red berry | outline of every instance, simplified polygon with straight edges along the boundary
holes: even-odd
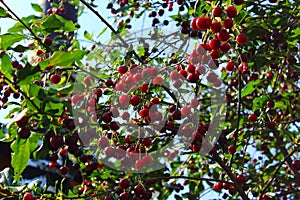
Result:
[[[57,74],[52,74],[50,77],[50,81],[54,84],[58,84],[61,80],[61,75]]]
[[[187,116],[191,114],[191,108],[187,106],[183,106],[181,110],[181,115],[183,116]]]
[[[217,7],[213,9],[212,13],[214,17],[221,17],[223,12],[222,8],[218,7]]]
[[[292,162],[292,166],[295,170],[299,171],[300,169],[300,160],[295,160]]]
[[[151,138],[144,138],[142,142],[143,145],[147,147],[151,146],[152,142]]]
[[[212,23],[212,20],[209,18],[199,17],[201,18],[198,18],[196,22],[196,27],[197,25],[198,30],[205,30],[209,29]]]
[[[134,187],[134,191],[137,196],[139,196],[143,194],[144,193],[144,189],[141,185],[137,185]]]
[[[99,138],[98,143],[99,147],[103,149],[107,147],[109,144],[109,139],[105,136],[101,136],[103,137]]]
[[[22,200],[34,200],[34,196],[30,193],[27,193],[24,195]]]
[[[221,41],[227,41],[230,37],[230,35],[227,30],[224,29],[220,30],[217,34],[217,38]]]
[[[237,5],[239,5],[243,4],[244,0],[233,0],[233,3]]]
[[[24,127],[18,129],[18,134],[20,138],[25,139],[29,138],[29,137],[31,134],[30,130]]]
[[[220,40],[214,38],[210,40],[209,43],[211,49],[216,50],[214,49],[219,49],[221,44],[220,41]]]
[[[140,97],[136,95],[135,95],[131,97],[130,101],[131,105],[136,106],[140,103]]]
[[[234,154],[236,150],[235,147],[236,146],[231,145],[228,147],[228,151],[230,154]]]
[[[124,178],[120,180],[119,184],[120,188],[124,190],[129,188],[130,187],[130,183],[128,179],[126,178]]]
[[[120,74],[124,74],[128,71],[128,67],[126,66],[119,66],[118,71]]]
[[[194,30],[199,30],[196,24],[198,18],[194,18],[193,20],[192,18],[191,24],[191,28]]]
[[[44,41],[44,44],[47,46],[51,46],[52,44],[52,38],[48,37],[46,37]]]
[[[257,121],[257,116],[254,114],[250,114],[248,118],[249,120],[249,121],[253,122],[253,123]]]
[[[142,158],[145,165],[151,165],[153,160],[151,156],[149,155],[147,155]]]
[[[237,176],[237,181],[240,183],[245,183],[246,181],[246,177],[243,175],[241,174]]]
[[[141,111],[140,109],[140,116],[143,117],[148,117],[149,115],[149,109],[145,108],[144,107]]]
[[[159,76],[158,76],[154,78],[153,81],[154,85],[161,85],[163,82],[163,78]]]
[[[27,125],[28,121],[29,118],[27,116],[23,116],[20,120],[16,121],[17,126],[20,127],[25,127]]]
[[[220,58],[220,54],[218,50],[212,50],[209,55],[211,56],[213,60],[217,60],[216,59]]]
[[[120,194],[120,200],[131,200],[132,199],[130,194],[126,192],[124,192]]]
[[[223,53],[227,53],[230,49],[230,44],[227,42],[223,42],[220,47],[220,49],[222,52]]]
[[[155,97],[151,99],[151,103],[155,104],[159,104],[160,102],[159,98]]]
[[[197,83],[199,76],[198,74],[194,72],[195,73],[190,73],[187,78],[188,81],[192,83]]]
[[[218,182],[214,184],[213,188],[214,190],[219,192],[220,191],[223,189],[223,183],[222,182]]]
[[[69,168],[66,166],[62,166],[62,168],[61,166],[59,170],[61,175],[65,175],[69,172]]]
[[[222,23],[222,25],[225,27],[223,28],[229,29],[233,27],[233,20],[230,18],[226,18],[228,19],[224,19]]]
[[[135,163],[135,168],[138,170],[140,170],[144,168],[144,161],[142,160],[137,160]]]
[[[218,33],[221,29],[221,23],[219,22],[216,22],[212,23],[211,27],[210,27],[212,32],[214,33]]]
[[[237,16],[237,9],[233,6],[229,6],[226,10],[226,14],[229,18],[233,18]]]
[[[226,68],[227,71],[232,71],[234,68],[234,63],[230,61],[230,62],[227,63]]]
[[[238,35],[236,39],[237,43],[241,45],[245,45],[248,41],[248,39],[246,35],[242,33],[238,34]]]
[[[129,104],[130,98],[130,97],[125,94],[123,94],[119,97],[119,101],[121,105],[125,106]]]

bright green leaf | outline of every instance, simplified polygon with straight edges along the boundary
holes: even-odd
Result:
[[[66,52],[62,51],[56,51],[51,57],[40,62],[39,64],[42,70],[43,70],[49,66],[57,66],[61,65],[63,66],[67,66],[74,62],[79,60],[82,59],[85,54],[85,51],[83,50],[77,50],[73,51]]]
[[[22,41],[20,40],[25,39],[25,36],[23,35],[17,34],[5,33],[7,34],[0,35],[0,49],[7,50],[8,47],[10,47],[17,42]]]
[[[269,98],[269,96],[263,96],[255,98],[253,102],[252,111],[254,112],[259,109],[263,107],[265,103]]]
[[[0,7],[0,18],[12,17],[8,14],[8,13],[4,8]]]
[[[12,149],[14,153],[12,155],[12,159],[11,163],[13,168],[14,168],[14,177],[17,182],[19,182],[21,179],[21,173],[23,172],[27,165],[30,157],[30,144],[29,140],[25,140],[21,139],[20,140],[16,140],[12,145]]]
[[[73,22],[72,20],[67,20],[60,16],[53,14],[55,15],[51,15],[48,17],[46,19],[41,25],[42,29],[47,32],[50,33],[52,33],[56,31],[69,31],[69,32],[77,30],[77,28]]]
[[[42,8],[41,8],[39,4],[31,3],[32,8],[37,12],[44,12]]]
[[[244,97],[250,94],[254,91],[256,90],[255,86],[260,83],[260,80],[255,80],[257,81],[250,81],[242,90],[241,97]]]
[[[12,78],[12,74],[14,69],[13,69],[11,61],[8,55],[4,53],[0,56],[1,60],[0,61],[0,72],[6,76],[6,77],[10,79]]]

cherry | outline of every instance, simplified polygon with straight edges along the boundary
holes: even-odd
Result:
[[[230,18],[226,18],[228,19],[224,19],[222,23],[222,25],[225,27],[223,28],[229,29],[233,27],[233,20]]]
[[[144,107],[141,111],[140,109],[140,113],[139,113],[141,117],[148,117],[149,115],[149,109],[145,108]]]
[[[220,192],[223,188],[223,183],[222,182],[218,182],[214,184],[213,189],[216,191]]]
[[[136,106],[140,103],[140,97],[136,95],[135,95],[131,97],[130,101],[131,105]]]
[[[126,94],[122,94],[119,98],[119,100],[120,104],[124,106],[128,105],[130,101],[130,97],[127,95]]]
[[[234,154],[236,150],[235,146],[234,145],[230,145],[228,148],[228,152],[231,154]]]
[[[246,177],[243,175],[241,174],[237,176],[237,181],[240,183],[245,183],[246,181]]]
[[[191,23],[190,27],[191,25],[192,30],[199,30],[196,24],[197,23],[197,19],[199,18],[195,18],[193,19],[192,19]]]
[[[232,196],[233,195],[236,193],[237,189],[232,185],[230,185],[229,192]]]
[[[52,38],[48,37],[47,36],[44,40],[44,44],[47,46],[51,46],[52,44]]]
[[[126,178],[124,178],[120,180],[119,185],[122,190],[128,189],[130,187],[130,183],[128,179]]]
[[[69,171],[69,167],[65,166],[61,166],[63,167],[60,167],[59,171],[61,175],[66,175]]]
[[[56,166],[57,162],[55,160],[54,162],[50,162],[48,166],[51,170],[52,169]]]
[[[143,169],[145,165],[144,166],[144,161],[142,160],[137,160],[135,163],[135,167],[138,171],[139,170]]]
[[[262,200],[267,200],[271,198],[267,195],[267,194],[263,194],[262,196]]]
[[[23,196],[22,200],[34,200],[34,196],[30,193],[27,193]]]
[[[212,23],[212,20],[209,18],[199,17],[196,22],[196,27],[197,25],[198,30],[205,30],[209,29]]]
[[[295,160],[292,162],[292,166],[295,170],[299,171],[300,169],[300,160]]]
[[[233,3],[237,5],[240,5],[244,3],[244,0],[233,0]]]
[[[139,196],[143,194],[144,193],[144,189],[141,185],[137,185],[134,187],[134,191],[137,196]]]
[[[187,80],[192,83],[197,83],[199,76],[198,74],[194,72],[195,73],[191,73],[187,76]]]
[[[130,200],[131,199],[131,195],[129,193],[125,192],[124,192],[120,194],[120,200]]]
[[[230,188],[230,184],[228,183],[223,183],[223,188],[227,190],[228,189]]]
[[[234,63],[230,61],[231,62],[228,62],[225,68],[227,69],[225,70],[232,71],[234,68]]]
[[[110,123],[112,120],[112,114],[110,112],[107,112],[103,113],[103,114],[101,119],[106,123]]]
[[[61,80],[61,75],[57,74],[52,74],[50,77],[50,81],[54,84],[58,84]]]
[[[210,28],[213,33],[218,33],[221,29],[221,23],[219,22],[216,22],[212,23],[212,24]]]
[[[160,99],[156,97],[152,98],[150,102],[154,104],[159,104],[160,103]]]
[[[123,75],[124,74],[128,71],[128,67],[126,66],[119,66],[118,68],[118,72]]]
[[[154,78],[153,81],[154,85],[161,85],[163,82],[163,78],[158,76]]]
[[[149,155],[147,155],[142,158],[145,165],[151,165],[153,160],[153,158]]]
[[[191,108],[187,106],[183,106],[181,110],[181,115],[184,116],[189,116],[191,113]]]
[[[242,33],[238,34],[238,35],[236,39],[237,43],[241,45],[245,45],[248,41],[248,39],[246,35]]]
[[[220,40],[214,38],[210,40],[209,45],[211,49],[216,50],[214,49],[219,49],[221,44],[220,41]]]
[[[227,41],[230,37],[230,35],[227,30],[224,29],[220,30],[217,34],[217,38],[221,41]]]
[[[223,12],[222,8],[218,7],[217,7],[213,9],[212,13],[214,17],[221,17]]]
[[[257,121],[258,117],[254,114],[250,114],[248,117],[249,121],[253,122],[253,123]]]
[[[18,129],[18,134],[20,138],[25,139],[29,138],[29,137],[31,134],[30,130],[24,127]]]
[[[99,138],[98,143],[99,147],[103,149],[105,149],[109,144],[109,139],[105,136],[101,136],[103,137]]]
[[[229,6],[226,10],[226,14],[229,18],[233,18],[237,16],[237,9],[233,6]]]
[[[151,146],[152,142],[151,138],[144,138],[142,142],[143,145],[147,147]]]
[[[23,116],[20,120],[16,121],[17,126],[20,127],[25,127],[27,125],[29,118],[27,116]]]
[[[91,85],[91,78],[89,74],[88,77],[87,75],[84,79],[84,82],[87,87],[90,87]]]
[[[61,136],[54,136],[50,138],[50,142],[51,146],[55,148],[59,148],[63,146],[64,142],[63,141],[63,137]]]

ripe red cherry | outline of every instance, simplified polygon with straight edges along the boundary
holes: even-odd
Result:
[[[233,0],[233,3],[237,5],[239,5],[243,4],[244,0]]]
[[[27,116],[23,116],[20,120],[16,121],[17,126],[20,127],[25,127],[27,125],[28,121],[29,118]]]
[[[230,154],[234,154],[236,150],[235,146],[231,145],[228,147],[228,151]]]
[[[61,80],[61,75],[57,74],[52,74],[50,77],[50,81],[54,84],[58,84]]]
[[[123,94],[119,97],[119,101],[121,105],[125,106],[129,104],[130,98],[130,97],[125,94]]]
[[[48,37],[46,37],[44,41],[44,44],[47,46],[51,46],[52,44],[52,38]]]
[[[300,169],[300,160],[295,160],[292,162],[292,166],[295,170],[299,171]]]
[[[152,142],[151,138],[144,138],[142,142],[143,145],[147,147],[151,146]]]
[[[198,30],[205,30],[209,29],[212,23],[212,20],[209,18],[199,17],[201,18],[198,18],[196,22],[196,27],[197,25]]]
[[[118,71],[120,74],[124,74],[128,71],[128,67],[126,66],[119,66],[118,69]]]
[[[222,8],[218,7],[217,7],[213,9],[212,13],[214,17],[221,17],[223,12]]]
[[[209,43],[211,49],[216,50],[214,49],[219,49],[221,45],[220,40],[219,40],[215,38],[214,38],[210,40]]]
[[[145,108],[144,107],[141,111],[140,109],[140,116],[143,117],[148,117],[149,115],[149,109]]]
[[[229,18],[233,18],[237,16],[237,9],[233,6],[229,6],[226,10],[226,14]]]
[[[229,29],[233,27],[233,20],[230,18],[226,18],[228,19],[224,19],[222,23],[222,25],[225,27],[223,28]]]
[[[145,165],[151,165],[153,160],[151,156],[149,155],[147,155],[142,158]]]
[[[220,58],[220,54],[218,50],[212,50],[209,55],[213,58],[212,59],[216,60],[216,59]]]
[[[258,118],[257,117],[255,114],[250,114],[248,117],[249,121],[253,122],[253,123],[257,121]]]
[[[120,200],[131,200],[132,199],[130,194],[126,192],[124,192],[120,194]]]
[[[238,35],[236,39],[237,43],[241,45],[245,45],[248,41],[248,39],[246,35],[242,33],[238,34]]]
[[[120,188],[124,190],[129,188],[130,187],[130,183],[128,179],[126,178],[124,178],[120,180],[119,184]]]
[[[159,104],[160,102],[159,98],[155,97],[151,99],[151,103],[155,104]]]
[[[62,166],[62,168],[61,166],[59,170],[61,175],[65,175],[69,172],[69,168],[66,166]]]
[[[109,139],[105,136],[101,136],[103,137],[99,138],[98,143],[99,147],[103,149],[107,147],[109,144]]]
[[[220,47],[220,49],[222,52],[223,53],[227,53],[230,49],[230,44],[227,42],[223,42]]]
[[[219,22],[216,22],[212,23],[211,27],[210,27],[212,32],[214,33],[218,33],[221,29],[221,23]]]
[[[196,24],[198,18],[194,18],[193,20],[192,18],[191,25],[192,30],[199,30]]]
[[[134,191],[137,196],[139,196],[143,194],[144,193],[144,189],[141,185],[137,185],[134,187]]]
[[[217,38],[221,41],[227,41],[230,37],[230,35],[228,31],[224,29],[220,30],[217,34]]]
[[[23,196],[22,200],[34,200],[34,196],[30,193],[27,193]]]
[[[31,134],[30,130],[24,127],[18,129],[18,134],[20,138],[25,139],[29,138],[29,137]]]
[[[241,174],[237,176],[237,181],[240,183],[245,183],[246,181],[246,177],[243,175]]]
[[[135,163],[135,168],[138,170],[140,170],[144,168],[144,161],[142,160],[137,160]]]
[[[191,114],[191,108],[187,106],[183,106],[181,110],[181,115],[183,116],[187,116]]]
[[[226,68],[227,71],[232,71],[234,68],[234,63],[230,61],[230,62],[227,63]]]
[[[222,182],[218,182],[214,184],[213,188],[214,190],[219,192],[220,191],[223,189],[223,183]]]
[[[191,73],[187,76],[187,80],[192,83],[197,83],[199,76],[198,74],[194,72],[195,73]]]
[[[136,106],[140,103],[140,97],[136,95],[135,95],[131,97],[130,101],[131,105]]]
[[[161,85],[163,82],[163,78],[159,76],[158,76],[154,78],[153,81],[154,85]]]

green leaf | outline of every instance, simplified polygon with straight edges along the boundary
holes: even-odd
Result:
[[[8,47],[10,47],[17,42],[22,41],[20,40],[25,39],[25,36],[23,35],[17,34],[5,33],[7,34],[0,35],[0,49],[7,50]]]
[[[263,96],[255,98],[253,102],[252,111],[254,112],[259,109],[263,107],[265,103],[269,98],[269,96]]]
[[[93,34],[88,33],[90,32],[84,31],[84,37],[88,40],[93,41]]]
[[[42,70],[43,70],[49,66],[56,66],[60,65],[63,66],[67,66],[74,62],[79,60],[82,59],[85,54],[85,51],[83,50],[76,50],[67,52],[61,51],[56,51],[51,57],[40,62],[39,64]]]
[[[27,165],[30,157],[30,144],[29,140],[25,140],[22,139],[14,141],[11,147],[14,153],[12,155],[12,159],[11,163],[13,168],[14,168],[14,177],[17,182],[19,182],[21,179],[21,173],[23,172]]]
[[[96,36],[99,37],[106,32],[107,28],[106,26],[105,28],[101,30],[99,34]]]
[[[41,8],[39,4],[31,3],[32,8],[37,12],[44,12],[42,8]]]
[[[67,20],[60,16],[55,14],[53,14],[46,18],[46,19],[41,25],[42,29],[47,32],[50,33],[52,33],[56,31],[67,31],[69,32],[77,30],[77,28],[73,22],[72,20]]]
[[[24,68],[21,69],[17,71],[17,74],[19,82],[18,84],[21,85],[25,83],[31,83],[35,78],[35,76],[34,75],[39,73],[40,71],[40,67],[38,66],[32,66],[28,63],[27,63]]]
[[[18,45],[15,47],[9,47],[6,49],[10,50],[14,50],[13,51],[22,53],[30,49],[31,48],[22,45]]]
[[[10,15],[9,13],[8,15],[8,13],[4,8],[0,7],[0,18],[12,17]]]
[[[6,77],[10,79],[12,78],[12,74],[14,69],[13,69],[11,61],[8,55],[4,53],[1,55],[0,56],[1,60],[0,61],[0,72],[6,76]]]
[[[274,108],[280,108],[284,110],[286,110],[287,106],[288,105],[286,101],[276,101],[275,104]]]
[[[241,96],[242,98],[250,94],[254,91],[256,90],[255,86],[260,83],[260,80],[256,80],[254,81],[250,81],[242,90]]]

